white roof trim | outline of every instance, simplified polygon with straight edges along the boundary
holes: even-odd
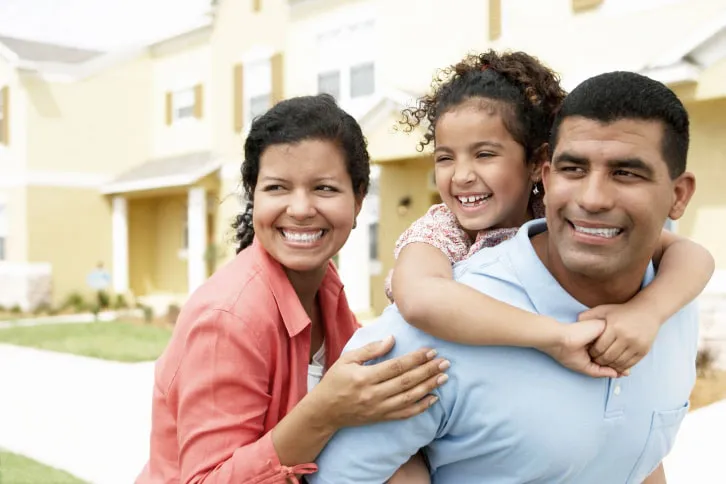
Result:
[[[174,175],[149,178],[125,182],[111,183],[105,185],[101,187],[100,192],[105,195],[168,188],[192,185],[200,179],[208,175],[221,167],[223,163],[221,159],[215,159],[193,172]]]
[[[0,56],[6,59],[12,66],[25,71],[31,72],[43,79],[52,82],[75,82],[85,79],[113,66],[139,57],[149,52],[151,48],[175,39],[185,34],[195,32],[201,29],[212,25],[212,20],[208,18],[200,21],[181,31],[166,36],[162,39],[156,39],[143,45],[130,47],[122,50],[106,53],[88,60],[82,63],[74,64],[29,61],[21,59],[12,51],[0,43]]]
[[[702,69],[687,61],[681,61],[672,65],[642,69],[639,73],[663,83],[667,85],[688,82],[694,82],[698,81]]]
[[[672,65],[677,63],[710,39],[719,33],[721,30],[726,29],[726,11],[724,13],[715,18],[689,36],[683,44],[659,57],[651,64],[646,67],[659,67]]]
[[[392,90],[384,91],[366,112],[360,116],[358,120],[363,130],[372,129],[379,123],[388,118],[391,111],[400,111],[416,102],[416,96],[397,90]]]

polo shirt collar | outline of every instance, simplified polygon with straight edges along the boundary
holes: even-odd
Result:
[[[506,253],[512,268],[538,313],[549,315],[560,321],[569,322],[575,321],[578,315],[589,308],[577,300],[561,286],[545,266],[535,251],[530,238],[547,230],[545,219],[537,219],[528,222],[521,227],[512,241],[513,246]],[[655,276],[652,263],[648,266],[644,279],[643,286],[647,285]]]

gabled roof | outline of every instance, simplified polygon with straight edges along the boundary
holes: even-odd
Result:
[[[178,46],[186,36],[200,37],[211,32],[212,17],[205,17],[175,33],[151,40],[146,44],[112,52],[103,52],[0,35],[0,58],[4,58],[13,67],[36,74],[48,80],[63,82],[80,80],[121,62],[133,59],[150,52],[158,52],[168,44]]]
[[[0,44],[4,45],[7,49],[16,55],[19,60],[34,62],[48,62],[74,64],[82,63],[104,54],[103,52],[76,48],[41,42],[14,38],[12,37],[0,36]]]
[[[679,43],[643,67],[640,72],[668,84],[693,81],[697,81],[702,71],[721,59],[726,58],[726,11],[724,13],[710,20],[699,29]]]
[[[128,170],[101,188],[102,194],[114,194],[174,187],[182,187],[191,185],[221,167],[221,160],[208,151],[192,153],[150,160]]]

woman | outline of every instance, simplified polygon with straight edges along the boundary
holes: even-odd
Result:
[[[361,365],[390,351],[392,339],[340,356],[344,345],[358,325],[347,303],[343,287],[331,260],[347,240],[369,185],[369,158],[359,125],[327,95],[320,95],[285,100],[254,121],[245,144],[245,162],[242,168],[243,184],[250,202],[235,224],[239,246],[237,258],[221,269],[191,297],[179,317],[172,340],[156,366],[150,458],[137,483],[260,483],[297,482],[297,476],[315,471],[314,460],[332,435],[341,427],[409,417],[426,410],[436,400],[427,394],[446,381],[447,361],[435,358],[435,351],[426,348],[389,362],[367,366]],[[423,463],[416,457],[400,473],[423,471]]]

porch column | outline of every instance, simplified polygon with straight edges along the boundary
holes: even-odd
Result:
[[[351,310],[359,316],[368,317],[372,312],[370,297],[371,287],[370,250],[370,231],[369,227],[370,219],[369,212],[364,205],[357,219],[357,227],[351,233],[346,243],[339,253],[339,274],[345,286],[345,291]]]
[[[207,276],[206,269],[207,267],[205,258],[207,234],[207,211],[206,190],[201,187],[194,187],[189,190],[188,197],[188,212],[187,216],[188,224],[188,291],[190,293],[197,289],[205,280]]]
[[[128,212],[127,199],[121,196],[115,196],[112,201],[112,277],[113,289],[116,294],[124,294],[128,292],[129,288],[129,249],[128,226]]]

